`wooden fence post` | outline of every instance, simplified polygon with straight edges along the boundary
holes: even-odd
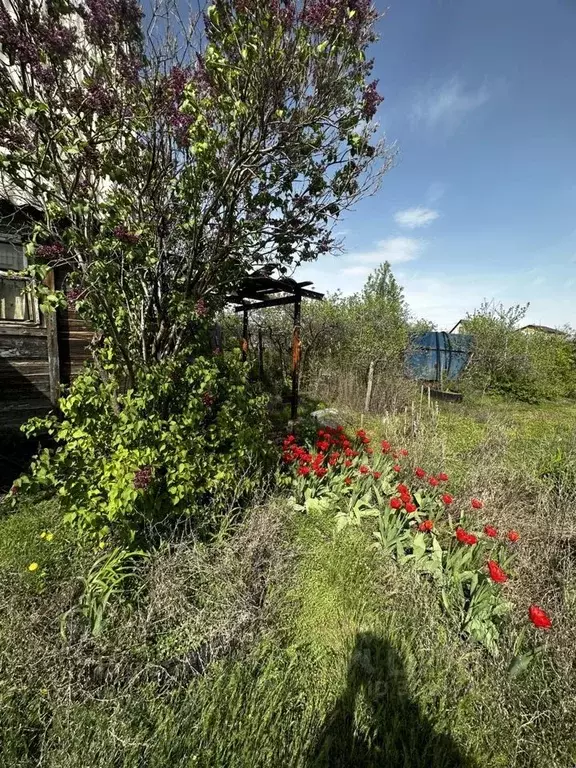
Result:
[[[372,360],[369,365],[368,377],[364,408],[365,412],[369,411],[372,392],[373,385],[374,369],[374,361]]]
[[[60,366],[58,344],[57,311],[55,310],[45,313],[45,318],[47,337],[47,350],[49,379],[50,399],[53,405],[57,405],[60,394]],[[53,291],[55,290],[55,279],[53,270],[50,270],[45,279],[45,283],[48,288]]]

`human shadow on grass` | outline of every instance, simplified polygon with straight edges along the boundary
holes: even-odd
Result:
[[[410,698],[402,661],[394,649],[386,642],[370,633],[359,633],[349,664],[346,687],[324,722],[320,736],[306,762],[310,768],[476,768],[475,763],[465,756],[451,737],[435,731],[430,721],[422,715],[418,705]]]

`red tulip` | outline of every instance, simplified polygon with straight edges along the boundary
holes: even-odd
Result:
[[[479,541],[475,535],[467,533],[463,528],[459,527],[456,530],[456,537],[458,541],[462,543],[470,546],[475,544]]]
[[[536,628],[548,629],[552,626],[552,622],[550,618],[543,609],[535,605],[531,605],[529,608],[529,618]]]
[[[410,514],[414,513],[417,509],[417,507],[414,503],[410,502],[409,502],[405,504],[405,509],[406,513]]]
[[[396,497],[393,497],[390,501],[390,507],[393,509],[400,509],[402,506],[402,500]]]
[[[492,538],[496,538],[498,535],[498,531],[495,527],[487,525],[484,528],[484,533],[488,536]]]
[[[494,582],[501,583],[505,583],[508,579],[507,575],[499,565],[493,560],[488,560],[488,566],[490,577]]]
[[[478,510],[483,508],[483,502],[475,498],[471,499],[471,504],[473,508]]]
[[[426,476],[426,472],[420,467],[417,467],[414,472],[415,472],[415,475],[419,478],[423,478]]]
[[[453,503],[454,499],[450,494],[443,494],[441,497],[442,502],[447,506]]]
[[[520,537],[519,533],[514,530],[512,530],[508,532],[507,537],[511,542],[516,542]]]
[[[423,532],[428,532],[432,530],[433,526],[433,521],[431,520],[426,520],[421,523],[418,527],[419,530]]]
[[[447,474],[443,473],[439,473],[437,477],[438,480],[442,482],[447,482],[448,480],[449,479]]]

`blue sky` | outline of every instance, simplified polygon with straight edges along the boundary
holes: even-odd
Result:
[[[551,325],[576,324],[576,0],[392,0],[379,26],[381,40],[372,48],[380,92],[386,97],[376,117],[389,142],[398,144],[398,158],[375,196],[362,201],[340,223],[346,254],[326,257],[297,269],[296,278],[313,280],[318,290],[352,292],[361,288],[367,273],[385,259],[390,260],[415,316],[427,318],[446,330],[485,299],[500,301],[507,305],[531,302],[526,321]],[[384,3],[377,1],[378,10],[385,11]]]

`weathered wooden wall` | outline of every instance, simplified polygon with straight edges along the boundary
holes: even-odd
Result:
[[[59,384],[68,385],[81,369],[83,362],[90,357],[88,347],[93,334],[79,318],[73,309],[60,310],[54,315],[45,317],[41,325],[35,325],[13,322],[0,323],[0,426],[20,426],[29,416],[47,412],[56,403],[59,395]],[[57,274],[56,285],[51,277],[51,287],[63,288],[65,275]]]
[[[50,394],[50,384],[46,328],[38,327],[27,327],[20,324],[12,325],[0,325],[0,425],[18,425],[31,415],[44,412],[51,407]]]
[[[86,326],[73,309],[58,311],[57,322],[57,330],[60,371],[60,381],[67,386],[81,369],[83,364],[91,355],[88,349],[93,333]]]
[[[65,385],[69,385],[74,377],[78,374],[83,364],[90,356],[88,346],[92,338],[92,333],[81,319],[73,308],[59,309],[56,318],[57,333],[57,352],[59,359],[60,382]],[[55,271],[55,289],[67,291],[67,271],[61,267]]]

